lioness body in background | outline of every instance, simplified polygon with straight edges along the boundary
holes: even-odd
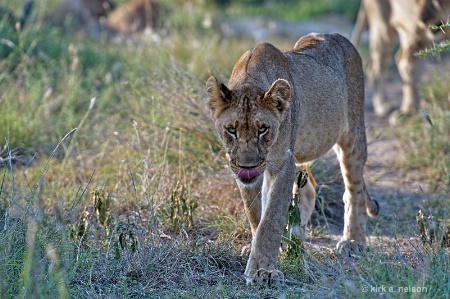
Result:
[[[366,243],[366,224],[368,215],[373,216],[378,213],[378,204],[368,196],[363,177],[363,170],[367,155],[364,115],[364,81],[360,56],[350,42],[340,35],[310,34],[299,39],[292,50],[283,52],[268,43],[261,44],[243,54],[234,67],[227,86],[219,84],[215,76],[209,79],[206,86],[210,108],[215,127],[225,147],[231,170],[235,176],[240,190],[253,236],[250,253],[245,272],[248,283],[258,283],[266,279],[271,283],[281,280],[282,276],[277,270],[277,258],[289,204],[292,199],[292,190],[296,172],[296,163],[305,163],[318,158],[334,147],[340,163],[345,185],[344,201],[345,205],[345,214],[343,236],[337,247],[338,252],[345,253],[355,250],[364,250]]]
[[[141,31],[147,28],[158,29],[160,21],[160,6],[158,0],[131,0],[117,7],[112,0],[62,0],[56,7],[54,11],[46,18],[57,25],[66,26],[73,30],[83,30],[89,35],[97,35],[104,31],[115,33],[129,34]]]
[[[134,32],[141,31],[147,28],[157,29],[159,25],[160,13],[160,7],[158,1],[154,0],[132,0],[127,3],[119,7],[108,16],[107,23],[109,29],[125,34],[129,34]]]
[[[55,8],[55,10],[50,14],[46,16],[46,19],[57,25],[64,26],[68,26],[73,29],[78,29],[82,28],[86,30],[89,35],[98,35],[101,30],[101,18],[106,19],[107,13],[112,10],[115,6],[112,0],[62,0]]]
[[[369,83],[373,89],[372,99],[375,113],[379,116],[387,115],[392,109],[392,105],[386,98],[386,76],[387,66],[396,32],[398,33],[400,44],[396,57],[396,64],[403,83],[402,92],[402,101],[399,113],[406,114],[411,114],[419,108],[418,84],[423,70],[424,60],[414,56],[414,52],[428,47],[436,36],[428,27],[448,20],[450,12],[450,0],[362,0],[361,7],[352,37],[353,44],[358,45],[361,33],[368,24],[369,31],[370,67],[368,75]]]

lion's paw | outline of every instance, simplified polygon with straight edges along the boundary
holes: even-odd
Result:
[[[260,268],[262,269],[258,269],[254,275],[249,275],[245,274],[246,276],[246,281],[247,285],[260,285],[279,286],[284,284],[284,274],[280,271],[275,269],[271,270],[267,270]]]
[[[246,278],[247,285],[261,285],[278,286],[284,284],[284,274],[276,268],[276,263],[269,263],[263,258],[258,259],[254,257],[250,256],[247,265],[246,269],[244,274]]]
[[[373,100],[373,108],[376,115],[376,116],[380,117],[384,117],[389,115],[394,109],[394,108],[390,102],[388,102],[376,95],[374,95]]]
[[[402,112],[400,109],[392,111],[389,115],[389,122],[390,126],[394,127],[402,124],[409,119],[410,119],[416,114],[413,112]],[[427,115],[428,114],[423,114],[424,118],[429,122],[431,122],[431,121]]]
[[[358,242],[354,240],[341,240],[336,246],[336,251],[339,255],[348,257],[352,255],[360,255],[365,253],[366,249],[366,245]]]

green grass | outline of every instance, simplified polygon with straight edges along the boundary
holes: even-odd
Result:
[[[216,33],[200,28],[202,6],[196,6],[189,20],[182,19],[183,11],[177,12],[175,4],[165,3],[169,27],[160,43],[137,40],[127,43],[74,36],[42,22],[42,16],[54,1],[38,2],[32,24],[19,34],[0,21],[1,37],[11,42],[2,43],[0,54],[0,145],[7,147],[1,153],[0,188],[0,298],[119,298],[137,297],[160,298],[260,298],[265,297],[372,298],[374,293],[362,291],[366,286],[424,286],[429,288],[425,298],[448,298],[449,265],[448,248],[427,248],[401,239],[386,244],[382,237],[365,257],[337,258],[332,250],[305,244],[302,256],[280,255],[279,266],[287,278],[286,286],[279,288],[247,287],[242,275],[247,256],[241,253],[242,247],[249,244],[250,230],[239,204],[238,193],[230,176],[223,174],[224,154],[213,130],[205,105],[204,82],[212,73],[225,81],[234,62],[253,42],[221,40]],[[446,116],[450,109],[444,99],[448,92],[444,80],[423,88],[428,100],[426,109],[435,127],[422,123],[415,128],[403,127],[412,136],[409,142],[417,151],[413,166],[424,170],[420,179],[436,181],[438,190],[448,186],[448,166],[440,154],[448,148],[449,125]],[[426,212],[444,218],[449,212],[441,202],[431,198],[423,204]],[[333,185],[335,173],[326,175],[324,165],[318,163],[314,170],[320,180]],[[337,192],[331,188],[320,193],[320,197],[341,196],[340,185]],[[323,1],[321,11],[326,13],[338,2]],[[3,4],[20,11],[20,2],[4,0]],[[329,221],[322,216],[316,220],[319,225],[326,225]],[[400,295],[406,299],[418,295],[410,292]],[[429,160],[418,161],[425,151]],[[384,293],[386,297],[396,298],[398,294]],[[228,209],[228,204],[237,207],[234,212]]]
[[[250,15],[280,18],[292,21],[296,21],[311,18],[328,14],[341,14],[355,20],[359,7],[359,1],[328,0],[318,1],[311,0],[301,1],[296,0],[280,1],[270,0],[268,1],[231,1],[230,5],[226,7],[226,12],[232,16],[245,16]],[[249,3],[253,3],[253,5],[249,5]]]
[[[404,120],[401,126],[394,133],[409,150],[406,153],[406,159],[397,161],[396,166],[404,171],[413,170],[421,170],[409,179],[420,180],[425,180],[431,184],[431,190],[439,192],[450,192],[450,104],[448,100],[450,89],[446,83],[449,79],[446,75],[436,76],[433,78],[432,83],[427,84],[422,88],[422,92],[424,100],[421,115],[420,113],[413,118]],[[431,125],[427,120],[427,115],[431,121]]]

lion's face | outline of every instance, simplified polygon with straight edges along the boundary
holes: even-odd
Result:
[[[290,85],[285,79],[277,79],[267,91],[244,84],[238,89],[230,90],[223,84],[219,85],[215,77],[211,77],[207,83],[207,90],[209,97],[209,104],[216,129],[224,145],[229,160],[230,168],[242,184],[249,185],[261,178],[266,166],[266,159],[268,151],[277,139],[280,125],[284,117],[285,112],[289,105],[290,95]]]

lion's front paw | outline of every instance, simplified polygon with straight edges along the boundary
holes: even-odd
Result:
[[[274,262],[269,262],[267,258],[263,257],[255,257],[254,255],[250,254],[246,269],[244,274],[246,278],[247,285],[257,285],[266,284],[270,286],[276,286],[284,284],[284,276],[281,271],[277,270],[276,263],[276,257]]]
[[[366,245],[362,243],[358,243],[357,241],[353,240],[341,240],[336,246],[336,250],[339,255],[346,256],[350,256],[353,254],[359,255],[360,254],[364,254],[366,249]]]
[[[373,107],[375,114],[379,117],[383,117],[389,115],[389,114],[394,108],[390,102],[384,99],[384,98],[381,94],[375,93],[373,96]]]

